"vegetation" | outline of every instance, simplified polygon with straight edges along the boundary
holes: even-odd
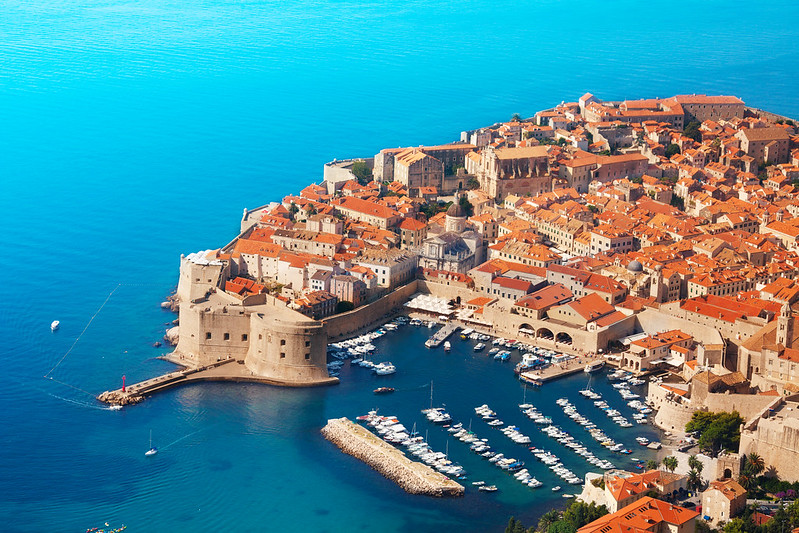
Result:
[[[435,202],[430,202],[421,206],[420,211],[429,219],[436,215],[438,213],[447,210],[450,204],[441,203]]]
[[[610,156],[612,154],[611,150],[604,150],[599,152],[598,151],[598,155],[606,156]]]
[[[667,456],[662,461],[663,467],[671,472],[674,472],[678,466],[678,461],[676,457],[672,456]]]
[[[522,118],[520,114],[518,113],[514,113],[511,118],[510,121],[513,122],[521,122],[522,120]]]
[[[467,182],[465,187],[469,190],[473,190],[478,189],[480,188],[480,184],[478,180],[474,177],[470,177]]]
[[[291,218],[293,219],[297,212],[299,212],[299,207],[293,202],[292,201],[288,209]]]
[[[703,451],[707,451],[715,455],[724,450],[737,450],[740,439],[740,427],[744,421],[737,411],[712,413],[708,412],[698,411],[693,414],[691,419],[686,426],[686,432],[699,434],[698,445]]]
[[[507,533],[574,533],[580,528],[607,514],[608,510],[604,505],[597,507],[594,503],[588,504],[579,501],[575,501],[563,511],[551,510],[544,514],[540,519],[537,526],[527,529],[522,522],[511,517],[505,531]]]
[[[659,461],[655,460],[648,460],[645,465],[646,471],[658,469],[659,465]]]
[[[700,130],[701,123],[697,121],[690,121],[685,127],[683,133],[686,136],[693,139],[695,141],[701,143],[702,139],[702,134]]]
[[[704,465],[694,454],[688,457],[688,465],[690,469],[688,476],[687,485],[693,490],[699,490],[703,484],[701,474]]]
[[[317,214],[317,210],[315,206],[313,204],[309,203],[306,208],[306,210],[307,216],[311,216]]]
[[[353,163],[351,170],[353,174],[361,185],[367,185],[372,179],[372,170],[366,162],[362,160],[358,160]]]
[[[355,308],[353,302],[344,300],[342,300],[337,303],[336,309],[336,313],[342,313],[346,312],[351,311]]]
[[[680,147],[676,144],[672,143],[666,147],[665,152],[665,157],[670,158],[674,155],[681,153]]]
[[[565,138],[561,138],[557,140],[557,141],[551,138],[541,138],[538,142],[542,145],[551,145],[564,146],[568,144],[568,142]]]
[[[757,484],[757,476],[761,474],[765,469],[765,463],[763,458],[759,455],[755,453],[751,453],[745,456],[744,455],[742,466],[738,481],[747,491],[753,489]]]
[[[679,209],[683,212],[685,210],[684,199],[678,196],[674,195],[673,195],[670,202],[670,205]]]
[[[640,184],[644,183],[642,177],[635,176],[628,179],[633,183]]]
[[[459,203],[466,213],[467,216],[472,216],[474,212],[474,208],[473,206],[466,196],[460,196]]]
[[[596,487],[604,490],[605,486],[605,484],[604,477],[599,477],[597,478],[596,478],[591,481],[592,485]]]

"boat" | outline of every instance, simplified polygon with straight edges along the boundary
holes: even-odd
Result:
[[[124,407],[120,404],[112,404],[107,408],[110,410],[117,411],[122,409]]]
[[[376,365],[372,368],[373,372],[378,375],[388,375],[396,373],[396,368],[393,364],[389,362],[381,363]]]
[[[605,360],[597,360],[587,363],[583,372],[590,373],[596,372],[605,366]]]
[[[481,342],[474,346],[474,351],[480,351],[485,348],[486,344]]]
[[[551,489],[553,492],[557,492],[561,490],[561,486],[556,486]]]
[[[51,331],[56,331],[60,326],[60,321],[58,320],[54,320],[51,324]]]
[[[499,489],[494,485],[482,485],[478,487],[478,490],[486,492],[495,492]]]
[[[152,430],[150,430],[150,446],[147,452],[145,452],[145,456],[151,456],[156,455],[158,451],[156,447],[152,446]]]
[[[382,394],[391,393],[395,391],[395,389],[391,387],[380,387],[373,390],[374,394]]]
[[[447,353],[448,352],[451,350],[451,344],[449,341],[445,341],[444,344],[444,349]]]

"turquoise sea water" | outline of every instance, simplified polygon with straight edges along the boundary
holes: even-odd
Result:
[[[380,352],[400,366],[398,374],[384,381],[402,390],[378,401],[371,393],[377,381],[364,370],[343,371],[341,387],[313,390],[285,390],[262,386],[204,385],[171,391],[120,413],[99,409],[89,395],[118,385],[122,373],[132,381],[169,369],[152,346],[173,316],[157,307],[176,281],[179,254],[224,244],[235,234],[242,208],[265,203],[320,179],[322,164],[336,157],[368,156],[385,147],[450,141],[462,130],[533,112],[590,91],[604,99],[696,92],[736,94],[750,104],[799,117],[796,94],[799,54],[795,2],[774,2],[745,9],[726,2],[616,3],[537,1],[505,2],[297,2],[213,0],[8,0],[0,3],[0,228],[1,264],[0,349],[0,518],[3,531],[81,531],[104,522],[129,524],[129,531],[217,531],[225,527],[277,531],[433,530],[456,526],[465,531],[501,530],[510,514],[532,518],[558,501],[544,488],[536,493],[496,477],[504,491],[451,502],[411,498],[358,462],[341,455],[317,435],[326,418],[357,415],[378,404],[412,424],[429,397],[424,385],[435,378],[438,398],[463,420],[475,405],[488,402],[506,419],[526,423],[515,408],[523,392],[508,368],[473,355],[464,344],[447,356],[422,349],[423,332],[409,330],[383,338]],[[535,392],[533,400],[554,415],[557,396],[585,385],[583,376]],[[67,351],[114,288],[119,287],[53,375],[66,385],[41,378]],[[450,450],[468,469],[489,476],[459,441]],[[162,453],[145,461],[150,428]],[[444,434],[431,430],[431,442],[443,449]],[[498,433],[486,427],[480,432],[500,444]],[[61,319],[62,329],[51,335],[48,325]]]

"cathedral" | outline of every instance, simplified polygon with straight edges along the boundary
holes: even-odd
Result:
[[[482,236],[467,225],[466,213],[462,206],[456,201],[448,208],[445,219],[445,231],[438,234],[431,234],[423,241],[419,255],[419,266],[426,269],[449,271],[459,273],[465,273],[482,262]]]

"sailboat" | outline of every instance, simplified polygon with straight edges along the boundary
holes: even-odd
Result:
[[[152,430],[150,430],[150,446],[147,452],[145,452],[145,456],[151,456],[157,454],[158,451],[157,448],[152,446]]]

